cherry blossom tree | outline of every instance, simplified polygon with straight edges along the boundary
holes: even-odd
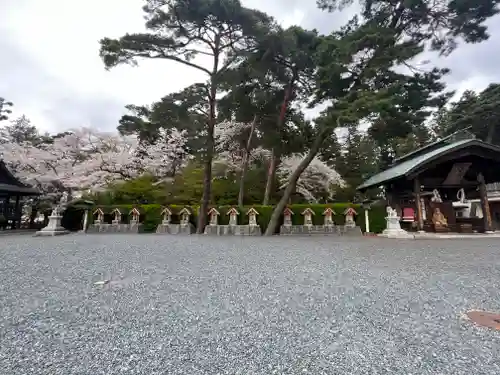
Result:
[[[255,124],[235,121],[222,121],[215,128],[215,134],[217,155],[214,162],[215,168],[224,172],[234,172],[243,174],[250,165],[258,160],[268,160],[272,154],[271,150],[258,146],[260,136],[255,128]],[[316,157],[300,177],[295,190],[310,202],[317,202],[320,198],[332,199],[336,188],[346,186],[345,182],[337,172]],[[294,154],[283,159],[278,168],[277,175],[280,185],[280,189],[284,189],[287,185],[293,172],[303,158],[302,154]],[[247,144],[253,139],[253,144]]]
[[[346,186],[345,182],[337,172],[322,161],[317,157],[315,157],[301,175],[297,181],[295,191],[300,194],[311,203],[317,203],[320,198],[332,199],[334,195],[336,188]],[[299,154],[295,154],[288,157],[284,158],[278,167],[277,175],[280,185],[280,189],[284,189],[289,183],[291,176],[305,156]]]
[[[114,181],[135,178],[145,173],[149,173],[158,178],[163,178],[172,176],[182,167],[189,156],[185,147],[186,140],[183,133],[173,129],[162,131],[154,144],[141,143],[136,136],[123,136],[113,133],[103,133],[87,128],[79,128],[55,137],[50,142],[34,145],[29,142],[16,143],[10,140],[0,145],[0,152],[8,167],[12,169],[19,178],[49,194],[59,194],[64,191],[99,189]]]
[[[254,136],[251,123],[232,121],[222,121],[215,126],[214,132],[216,156],[214,163],[226,165],[231,171],[242,171],[246,151],[251,152],[251,150],[246,150],[245,146]]]
[[[256,128],[257,122],[257,116],[256,114],[251,122],[224,121],[218,124],[215,128],[215,132],[216,150],[217,154],[214,160],[215,168],[219,167],[222,164],[229,171],[236,171],[240,174],[239,184],[238,205],[242,207],[245,190],[245,179],[248,168],[254,162],[259,159],[269,158],[270,152],[256,145],[259,141],[260,134]]]
[[[44,192],[49,192],[53,190],[62,190],[74,184],[79,185],[83,182],[76,179],[78,176],[82,175],[81,166],[88,157],[88,151],[80,147],[80,143],[76,136],[72,135],[66,135],[62,137],[53,139],[51,143],[43,144],[36,146],[29,142],[9,142],[2,144],[2,157],[8,166],[14,171],[17,176],[25,182],[36,186]]]
[[[139,145],[139,152],[136,158],[140,158],[141,169],[159,179],[172,178],[181,170],[192,157],[187,148],[187,132],[173,128],[171,129],[160,129],[157,138],[154,143],[143,143]]]

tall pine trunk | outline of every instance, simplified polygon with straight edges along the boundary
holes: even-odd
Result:
[[[292,194],[295,190],[298,179],[303,172],[309,165],[317,154],[318,153],[326,133],[326,129],[323,129],[318,135],[306,156],[300,163],[292,174],[285,189],[282,197],[273,212],[264,235],[269,236],[273,235],[277,226],[278,226],[281,215],[287,204]]]
[[[212,166],[215,142],[214,139],[214,130],[216,119],[216,100],[217,86],[216,75],[218,71],[219,59],[218,49],[220,40],[218,38],[215,42],[216,50],[214,53],[214,63],[210,82],[209,103],[209,113],[207,125],[206,153],[205,158],[203,180],[203,191],[201,204],[198,219],[196,233],[200,234],[204,233],[204,229],[207,221],[208,210],[210,202],[211,196]]]
[[[213,152],[214,141],[213,139],[213,127],[212,129],[212,134],[207,136],[207,149],[205,161],[204,165],[203,186],[203,191],[202,200],[199,213],[196,233],[200,234],[204,233],[208,211],[211,195],[212,170]]]
[[[212,165],[214,149],[214,141],[215,111],[215,100],[211,98],[210,101],[210,114],[208,126],[208,131],[206,145],[207,148],[205,158],[203,180],[203,193],[197,225],[197,229],[196,233],[200,234],[204,233],[211,195],[212,169]]]
[[[268,205],[269,203],[275,177],[276,170],[278,162],[278,158],[274,148],[271,151],[271,155],[269,167],[267,177],[265,193],[264,194],[263,205]],[[284,123],[287,108],[289,103],[293,88],[294,80],[293,77],[285,90],[280,112],[277,123],[277,130],[278,132],[282,130]]]
[[[251,149],[251,144],[256,124],[257,119],[257,115],[254,115],[253,122],[252,120],[249,136],[246,145],[243,162],[242,165],[242,169],[240,179],[238,199],[238,206],[243,207],[244,196],[245,180],[249,162]]]

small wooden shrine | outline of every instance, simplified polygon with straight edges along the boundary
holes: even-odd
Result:
[[[38,190],[25,185],[18,180],[9,170],[3,161],[0,159],[0,218],[1,216],[0,226],[2,229],[7,226],[11,229],[16,229],[20,228],[22,212],[21,203],[24,197],[38,196],[42,194]]]
[[[489,204],[486,185],[500,180],[500,147],[479,140],[466,130],[462,130],[394,160],[393,164],[387,169],[373,176],[357,188],[361,192],[374,188],[383,187],[385,198],[388,205],[395,209],[405,229],[410,230],[437,232],[489,232],[494,230],[497,224],[493,222]],[[482,216],[460,217],[455,208],[457,197],[464,193],[468,199],[480,199]]]

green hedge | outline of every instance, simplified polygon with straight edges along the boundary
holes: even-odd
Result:
[[[328,207],[332,209],[336,213],[333,217],[336,225],[343,225],[345,221],[344,210],[349,207],[353,207],[358,214],[355,218],[357,224],[365,232],[364,210],[359,204],[339,203],[333,204],[298,204],[289,206],[294,213],[292,217],[292,222],[299,225],[303,223],[303,219],[302,212],[307,208],[311,208],[314,212],[313,223],[319,225],[323,224],[323,212]],[[122,222],[128,222],[129,218],[129,213],[134,207],[138,208],[141,213],[140,221],[143,225],[143,232],[148,233],[154,232],[163,219],[161,213],[164,207],[158,204],[134,205],[123,205],[103,206],[94,206],[89,214],[89,223],[93,222],[94,218],[92,214],[97,208],[101,208],[105,214],[105,221],[110,223],[113,218],[111,213],[116,207],[122,212]],[[247,211],[251,207],[255,208],[259,213],[257,220],[264,233],[274,208],[273,206],[252,205],[254,206],[246,206],[242,209],[236,207],[240,213],[238,219],[238,223],[243,225],[248,223]],[[374,233],[380,233],[385,227],[385,207],[377,206],[373,206],[369,212],[370,220],[370,231]],[[197,223],[198,210],[198,206],[168,205],[169,208],[172,212],[172,223],[180,223],[179,212],[185,207],[192,211],[191,222],[195,227]],[[224,225],[229,223],[229,217],[227,213],[233,206],[219,206],[215,208],[220,212],[219,223]],[[67,210],[66,215],[81,215],[81,211],[75,210]],[[279,223],[283,222],[282,216]],[[65,221],[71,221],[67,217]]]

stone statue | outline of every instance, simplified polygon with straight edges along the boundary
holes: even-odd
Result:
[[[392,218],[394,218],[398,217],[397,211],[391,207],[389,206],[387,206],[386,209],[387,217]]]
[[[60,216],[60,207],[61,206],[57,205],[52,209],[51,215],[49,216],[53,216],[56,217]]]
[[[441,203],[442,203],[442,199],[441,197],[438,189],[434,189],[432,193],[433,193],[433,197],[431,199],[432,202]]]
[[[69,196],[68,192],[64,191],[59,201],[60,202],[56,204],[52,211],[51,216],[60,216],[66,207],[68,202],[68,196]]]
[[[448,223],[446,218],[443,214],[439,208],[435,208],[434,213],[432,217],[432,221],[435,227],[440,228],[446,228],[448,227]]]
[[[68,192],[64,191],[62,194],[62,196],[60,200],[60,204],[62,205],[66,205],[68,201],[68,196],[69,196]]]
[[[49,221],[47,225],[39,231],[35,232],[35,236],[48,236],[61,235],[71,233],[67,230],[61,226],[62,213],[67,206],[68,202],[68,192],[63,192],[62,196],[58,203],[54,207],[49,217]]]

